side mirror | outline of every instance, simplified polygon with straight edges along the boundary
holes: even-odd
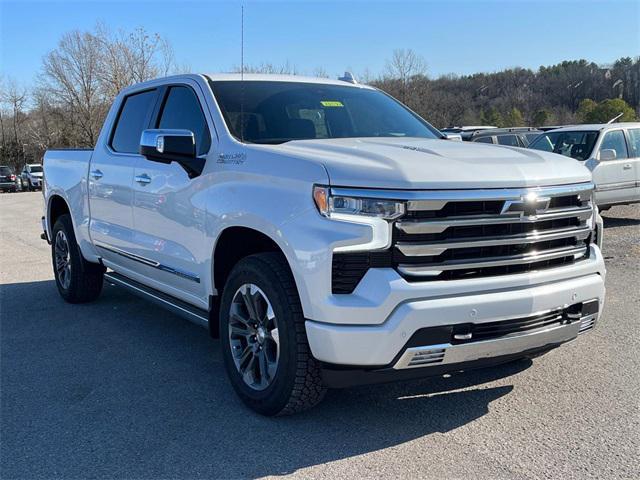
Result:
[[[615,160],[617,158],[617,154],[615,149],[603,149],[599,151],[598,158],[601,161]]]
[[[175,161],[182,166],[191,178],[195,177],[201,174],[205,163],[205,159],[196,157],[196,147],[194,133],[188,130],[174,129],[147,129],[142,132],[139,149],[139,153],[148,159],[148,160],[168,164]]]
[[[447,140],[458,141],[462,141],[462,135],[458,133],[444,133],[445,139]]]

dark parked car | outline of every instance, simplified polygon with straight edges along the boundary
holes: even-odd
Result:
[[[534,128],[524,127],[516,128],[499,128],[487,130],[476,131],[468,138],[462,138],[465,140],[474,142],[487,143],[510,146],[521,147],[527,147],[542,131]]]
[[[16,177],[11,168],[7,166],[0,166],[0,191],[5,192],[5,191],[16,192],[17,190]]]

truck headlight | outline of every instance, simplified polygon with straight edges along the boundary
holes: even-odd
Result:
[[[371,217],[375,217],[387,220],[392,220],[404,214],[404,203],[392,200],[351,196],[332,195],[329,188],[324,186],[314,186],[313,191],[313,198],[319,212],[324,216],[330,218],[335,215],[353,215]]]

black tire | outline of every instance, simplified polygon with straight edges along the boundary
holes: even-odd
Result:
[[[258,413],[269,416],[280,415],[289,415],[309,409],[319,403],[327,392],[321,378],[319,364],[311,354],[307,339],[302,308],[295,283],[285,258],[279,253],[262,253],[247,257],[239,262],[233,269],[224,287],[220,311],[220,335],[224,362],[227,373],[234,389],[245,404]],[[230,311],[236,294],[242,286],[248,284],[252,284],[258,287],[267,297],[277,321],[279,355],[277,361],[277,368],[267,387],[262,390],[256,390],[247,384],[235,363],[229,332]]]
[[[57,288],[64,300],[70,303],[84,303],[93,301],[100,295],[103,283],[104,266],[86,261],[82,256],[81,252],[76,240],[70,215],[64,214],[58,218],[53,227],[51,248],[53,269]],[[68,246],[68,255],[66,255],[70,268],[65,274],[57,267],[56,254],[64,251],[60,246],[59,235],[65,239]],[[64,275],[68,277],[66,280]]]

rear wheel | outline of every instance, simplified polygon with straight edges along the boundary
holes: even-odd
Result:
[[[318,362],[312,357],[307,340],[301,305],[293,278],[284,257],[278,253],[264,253],[250,256],[242,260],[234,267],[224,288],[220,312],[220,334],[225,367],[233,387],[244,403],[257,412],[266,415],[288,415],[308,409],[320,402],[326,391],[321,379]]]
[[[71,219],[67,213],[59,217],[55,223],[52,232],[52,258],[55,280],[60,295],[69,303],[85,303],[95,300],[102,290],[104,269],[101,265],[89,262],[83,258],[76,240]]]

